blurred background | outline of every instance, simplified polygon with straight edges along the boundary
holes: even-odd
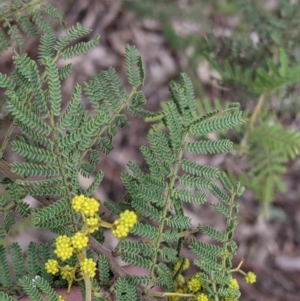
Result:
[[[99,44],[84,56],[72,59],[73,73],[63,82],[64,96],[67,102],[76,82],[82,83],[93,75],[113,66],[125,82],[124,49],[126,44],[135,45],[143,60],[146,73],[144,91],[147,101],[146,109],[157,111],[169,99],[168,82],[179,79],[180,72],[187,72],[194,84],[199,114],[218,108],[223,108],[231,101],[239,102],[245,113],[245,119],[254,123],[254,130],[247,124],[226,135],[235,142],[235,149],[232,153],[194,158],[198,163],[215,166],[227,172],[233,180],[240,180],[246,187],[245,193],[238,200],[240,204],[239,223],[235,237],[239,247],[234,266],[244,259],[244,270],[252,270],[257,276],[257,283],[251,286],[239,280],[242,292],[241,301],[298,301],[300,288],[300,160],[297,152],[300,148],[300,140],[297,135],[300,127],[300,117],[299,80],[266,92],[254,88],[258,69],[269,71],[270,61],[279,68],[286,62],[290,70],[300,65],[300,3],[296,0],[217,0],[213,1],[173,0],[122,0],[68,0],[64,1],[53,0],[48,1],[62,10],[67,27],[79,22],[84,26],[93,30],[87,40],[97,35],[101,36]],[[126,169],[126,163],[130,160],[142,167],[143,163],[138,147],[147,143],[146,135],[153,121],[146,123],[132,116],[130,126],[122,129],[115,139],[115,148],[108,157],[103,155],[99,168],[105,171],[104,181],[94,196],[101,200],[122,200],[125,191],[120,180],[120,173]],[[276,156],[281,158],[280,168],[272,170],[266,164],[262,169],[269,172],[262,174],[253,162],[261,154],[270,161],[269,165],[274,166],[271,156],[261,152],[267,149],[261,142],[247,136],[260,137],[261,141],[265,140],[275,125],[280,126],[277,138],[286,137],[288,132],[296,136],[291,143],[296,152],[292,155],[286,155],[283,150],[276,150]],[[223,228],[224,222],[211,207],[209,202],[203,206],[187,205],[185,210],[192,218],[192,224],[207,223],[219,229]],[[30,221],[26,221],[21,227],[12,229],[10,241],[20,240],[25,246],[29,240],[44,241],[51,238],[38,231],[30,231]],[[13,66],[10,58],[13,51],[10,47],[0,58],[1,73],[10,72]],[[30,37],[24,50],[32,57],[37,57],[38,42]],[[3,119],[1,128],[3,133],[10,119]],[[59,37],[65,33],[65,29],[56,25]],[[89,181],[81,177],[81,184],[88,187]],[[263,132],[260,128],[267,125],[271,126]],[[288,144],[290,140],[286,139],[282,142]],[[213,135],[212,139],[222,137]],[[63,65],[70,62],[60,61]],[[18,159],[11,156],[11,161]],[[264,102],[260,102],[262,94]]]

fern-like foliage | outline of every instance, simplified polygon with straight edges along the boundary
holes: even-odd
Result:
[[[34,300],[42,300],[39,291],[49,294],[49,298],[54,301],[57,297],[53,290],[50,286],[58,286],[64,284],[64,281],[58,281],[54,279],[54,277],[46,273],[44,266],[45,261],[49,260],[51,253],[51,249],[50,245],[44,244],[37,245],[37,244],[33,242],[29,244],[25,259],[22,250],[18,243],[13,243],[9,248],[8,253],[3,245],[0,245],[0,256],[1,260],[0,267],[0,283],[1,291],[7,295],[17,295],[24,291]],[[10,254],[11,261],[11,265],[8,264],[7,254]],[[10,270],[9,266],[13,267]]]
[[[24,36],[29,36],[38,37],[41,31],[46,35],[48,35],[48,40],[51,35],[52,41],[54,38],[54,33],[48,23],[41,19],[41,13],[45,14],[52,19],[57,20],[62,26],[64,23],[62,13],[55,7],[49,4],[43,4],[39,1],[32,1],[34,0],[26,1],[12,0],[8,5],[0,4],[0,41],[0,52],[7,48],[14,42],[19,48],[23,48],[25,44]],[[42,39],[41,49],[45,47],[45,35]]]
[[[68,36],[56,40],[55,36],[49,33],[44,33],[39,50],[39,61],[44,70],[43,74],[39,73],[37,63],[24,55],[15,55],[14,59],[16,67],[11,77],[1,74],[0,80],[2,88],[6,89],[5,93],[8,100],[7,109],[14,117],[14,121],[24,134],[12,143],[13,151],[25,159],[25,161],[11,164],[12,171],[24,177],[38,176],[40,180],[36,181],[22,181],[8,187],[11,195],[15,195],[14,200],[19,202],[19,197],[28,194],[35,196],[52,197],[57,197],[62,199],[53,205],[33,213],[36,227],[50,228],[59,232],[65,229],[68,233],[68,227],[62,227],[75,221],[71,214],[65,214],[68,210],[68,200],[73,195],[83,192],[78,183],[78,172],[87,177],[91,177],[96,169],[99,162],[100,151],[107,155],[113,148],[113,139],[117,133],[117,129],[125,126],[129,123],[125,111],[138,111],[143,102],[134,100],[143,96],[137,90],[144,80],[144,73],[141,60],[133,46],[126,46],[125,57],[129,80],[133,86],[132,90],[129,94],[121,86],[121,81],[113,68],[103,72],[84,84],[84,90],[95,112],[95,117],[91,117],[87,110],[80,103],[82,88],[77,84],[65,112],[61,112],[61,77],[66,75],[70,66],[62,71],[57,68],[56,61],[59,56],[68,57],[86,52],[98,42],[98,37],[87,43],[83,42],[67,47],[73,40],[90,32],[78,24],[67,31]],[[101,182],[104,173],[100,172],[85,193],[89,196]],[[33,96],[36,105],[28,105]],[[7,220],[6,230],[11,223]]]
[[[198,117],[195,113],[195,101],[190,79],[183,73],[181,85],[172,83],[170,87],[171,93],[171,100],[166,105],[162,119],[167,131],[154,126],[148,136],[149,146],[140,148],[146,163],[147,174],[131,162],[127,163],[130,172],[123,173],[121,177],[124,185],[128,192],[122,205],[127,204],[140,216],[147,218],[149,224],[143,222],[134,226],[132,233],[151,240],[148,244],[122,241],[120,245],[121,258],[129,264],[150,270],[150,275],[139,280],[133,277],[129,277],[130,283],[149,283],[155,272],[157,276],[155,283],[165,287],[166,291],[173,291],[173,279],[169,269],[179,257],[181,248],[180,235],[191,227],[190,218],[185,215],[182,209],[183,202],[190,202],[201,204],[207,200],[204,191],[211,191],[219,201],[213,206],[226,220],[230,220],[224,233],[219,232],[209,226],[199,226],[199,230],[222,243],[223,247],[202,244],[198,246],[194,240],[189,247],[201,258],[202,264],[197,265],[206,275],[208,285],[216,285],[220,289],[211,294],[219,295],[222,289],[228,288],[231,259],[237,248],[233,248],[229,251],[228,245],[232,245],[232,234],[237,224],[235,217],[237,210],[237,205],[234,201],[235,190],[226,176],[215,168],[198,164],[183,158],[186,152],[201,154],[212,154],[230,151],[234,145],[228,140],[212,141],[205,138],[208,133],[227,130],[243,122],[238,106],[232,104],[228,109],[220,111],[214,111]],[[225,191],[224,193],[214,182],[219,180]],[[218,277],[219,282],[211,277],[214,273]],[[160,224],[158,228],[153,226],[156,221]],[[221,257],[227,265],[222,267]],[[201,140],[196,140],[198,136],[203,136]],[[205,252],[200,254],[198,248]],[[221,268],[222,272],[217,273]],[[228,255],[224,255],[226,250]]]

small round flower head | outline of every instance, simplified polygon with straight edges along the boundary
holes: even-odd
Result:
[[[98,230],[99,226],[98,223],[98,219],[94,217],[91,217],[86,219],[86,223],[88,231],[88,233],[92,233]]]
[[[45,269],[48,274],[50,274],[55,275],[59,270],[58,266],[58,262],[55,260],[49,259],[45,264]]]
[[[77,212],[80,212],[82,208],[85,201],[85,196],[81,194],[81,195],[76,196],[72,199],[71,204],[72,204],[72,208]]]
[[[134,225],[137,221],[137,216],[133,211],[125,210],[124,212],[120,214],[120,218],[113,223],[113,225],[112,234],[119,239],[127,237],[130,230]]]
[[[73,268],[71,266],[67,265],[65,266],[61,269],[60,274],[63,280],[64,279],[68,281],[73,280],[74,277],[73,272]]]
[[[119,217],[120,223],[121,223],[125,226],[129,227],[127,228],[132,228],[137,221],[137,216],[133,211],[125,210],[124,212],[120,214],[120,219]]]
[[[245,275],[244,279],[246,283],[251,284],[255,283],[256,281],[256,276],[253,272],[249,272]]]
[[[193,293],[198,292],[201,287],[202,284],[200,279],[195,275],[196,276],[194,276],[188,281],[187,285],[189,290]]]
[[[99,206],[100,206],[99,202],[93,198],[85,198],[85,200],[83,204],[82,209],[80,211],[87,216],[94,216],[97,211],[99,210]]]
[[[65,235],[60,235],[62,236],[58,236],[55,241],[55,248],[54,252],[57,256],[59,258],[62,260],[66,260],[70,258],[72,256],[73,252],[73,247],[71,246],[71,242],[70,238]]]
[[[232,278],[231,278],[229,283],[229,287],[233,289],[238,289],[239,287],[239,285],[236,279]]]
[[[174,267],[174,271],[177,272],[182,265],[182,270],[185,270],[189,268],[189,264],[190,264],[188,259],[186,258],[182,258],[180,259],[179,259],[176,263]]]
[[[82,250],[83,248],[87,247],[88,242],[88,238],[87,236],[80,232],[76,232],[72,238],[71,237],[71,242],[74,248],[78,250]]]
[[[80,267],[81,273],[82,275],[86,274],[90,277],[93,278],[95,275],[96,267],[96,263],[92,260],[94,259],[89,259],[85,258],[84,260],[80,262]]]
[[[129,228],[124,226],[124,225],[117,223],[116,222],[116,227],[114,222],[115,229],[112,230],[112,233],[115,237],[120,239],[123,238],[127,237],[129,232]]]
[[[198,295],[196,299],[198,301],[208,301],[208,297],[204,294],[202,293]]]
[[[57,295],[58,297],[58,301],[65,301],[65,300],[61,295]]]

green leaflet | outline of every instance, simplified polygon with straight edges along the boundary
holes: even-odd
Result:
[[[109,282],[109,267],[108,262],[105,256],[103,255],[99,255],[98,260],[98,268],[100,276],[100,285],[107,285]]]
[[[233,143],[231,141],[227,139],[222,139],[224,140],[215,141],[207,140],[209,141],[204,141],[190,142],[186,144],[186,149],[188,152],[202,154],[213,154],[227,152],[231,151],[233,147]]]
[[[116,283],[116,301],[137,301],[136,292],[134,286],[128,283],[126,279],[119,277]]]
[[[190,129],[191,133],[198,136],[202,136],[209,133],[222,131],[227,130],[236,126],[244,122],[242,118],[242,112],[234,112],[230,114],[225,114],[220,116],[216,115],[212,117],[195,124],[192,125]]]

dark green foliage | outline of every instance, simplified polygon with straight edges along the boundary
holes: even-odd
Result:
[[[143,85],[145,76],[144,73],[141,59],[138,55],[136,50],[135,47],[130,46],[126,44],[125,51],[125,60],[128,79],[128,81],[133,87],[137,87]]]
[[[151,266],[152,265],[152,261],[141,256],[140,255],[132,254],[128,252],[123,251],[120,258],[129,264],[142,268],[149,270]]]
[[[158,234],[158,229],[148,224],[138,223],[131,229],[131,233],[136,235],[152,239],[156,238]]]
[[[218,178],[220,172],[215,168],[208,166],[200,165],[194,162],[184,159],[182,162],[182,166],[183,170],[192,174],[193,175],[208,178],[213,180],[214,179]]]
[[[63,58],[66,59],[81,55],[87,52],[93,48],[93,47],[99,43],[100,36],[97,36],[88,42],[81,42],[75,45],[65,49],[63,52]]]
[[[137,301],[136,292],[134,286],[130,284],[129,283],[126,279],[122,278],[118,278],[118,279],[115,286],[116,292],[116,301]]]
[[[24,276],[24,277],[19,279],[18,283],[23,289],[28,297],[32,300],[39,301],[43,301],[41,296],[38,291],[38,290],[35,285],[31,278]],[[34,275],[34,277],[33,280],[35,277]]]
[[[17,243],[13,243],[10,248],[10,251],[13,268],[15,272],[15,276],[17,280],[18,279],[22,277],[26,274],[23,260],[23,256],[22,251],[20,247]]]
[[[58,201],[47,207],[37,211],[33,213],[33,218],[34,224],[36,227],[43,228],[48,228],[52,229],[61,226],[66,225],[72,222],[74,217],[68,202],[66,199],[62,199]]]
[[[9,267],[7,260],[5,247],[2,245],[0,245],[0,282],[1,286],[6,287],[8,287],[12,285],[12,282],[10,274]]]
[[[55,48],[57,51],[61,51],[66,47],[73,41],[79,38],[89,34],[91,31],[91,30],[84,28],[81,24],[77,23],[77,24],[68,28],[67,32],[67,36],[66,36],[59,38],[55,46]]]
[[[173,278],[169,269],[164,263],[161,262],[157,264],[156,268],[156,272],[158,276],[158,277],[156,280],[157,283],[159,283],[159,286],[163,286],[165,287],[167,291],[174,291],[174,287]]]
[[[6,255],[7,253],[2,244],[0,247],[0,279],[1,291],[10,294],[11,291],[15,294],[19,294],[23,290],[31,297],[38,298],[33,300],[39,300],[39,295],[36,286],[31,285],[36,284],[43,291],[51,295],[54,291],[49,286],[53,284],[52,277],[44,271],[44,262],[49,259],[50,254],[48,245],[38,245],[38,252],[36,243],[31,242],[29,245],[25,256],[23,256],[21,248],[18,243],[13,243],[9,248],[8,253],[10,256],[11,264],[9,269]],[[45,278],[40,277],[40,273],[46,276]],[[6,300],[5,298],[1,298],[1,300]],[[51,300],[56,301],[53,297]]]
[[[99,277],[100,279],[99,284],[102,285],[107,285],[109,281],[109,271],[110,273],[108,262],[105,256],[104,255],[100,255],[98,259],[98,268],[100,276]]]
[[[206,141],[190,142],[186,144],[186,150],[189,152],[194,153],[209,154],[213,154],[232,151],[233,145],[233,144],[230,140],[226,139],[222,139],[224,140],[214,141]]]
[[[15,301],[16,299],[11,297],[4,293],[5,292],[0,291],[0,296],[1,300],[6,301]]]

